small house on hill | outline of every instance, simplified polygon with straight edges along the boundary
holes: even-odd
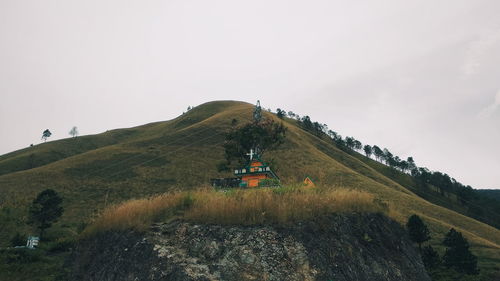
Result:
[[[315,187],[315,185],[311,178],[308,175],[304,180],[304,182],[303,182],[306,187]]]
[[[40,239],[39,237],[33,236],[29,236],[27,240],[27,242],[26,247],[32,249],[36,248],[38,246]]]
[[[269,166],[265,163],[251,150],[249,154],[250,160],[247,166],[241,169],[237,169],[234,171],[234,175],[241,179],[240,187],[257,187],[266,185],[264,180],[273,180],[271,179],[279,180],[278,176],[273,172]]]

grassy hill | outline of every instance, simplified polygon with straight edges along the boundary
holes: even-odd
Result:
[[[132,198],[139,198],[169,191],[193,189],[208,185],[210,178],[232,176],[226,172],[218,172],[216,165],[223,160],[224,154],[222,145],[225,133],[236,123],[241,124],[252,119],[253,104],[231,101],[218,101],[201,105],[170,121],[153,123],[128,129],[113,130],[102,134],[61,140],[45,143],[0,156],[0,219],[3,226],[0,230],[0,244],[4,247],[17,230],[28,234],[29,228],[25,226],[27,207],[39,192],[50,187],[63,196],[65,212],[61,220],[49,233],[55,237],[65,235],[76,235],[83,225],[107,206]],[[374,194],[376,198],[390,206],[391,216],[403,224],[411,214],[419,214],[431,228],[433,238],[432,243],[438,245],[448,230],[452,227],[462,232],[471,244],[472,251],[479,256],[480,268],[487,271],[500,270],[500,230],[459,213],[459,206],[450,201],[440,203],[432,195],[426,200],[415,193],[411,180],[393,176],[380,164],[356,153],[348,153],[339,149],[331,142],[313,135],[297,126],[295,120],[283,120],[287,128],[286,142],[277,150],[267,153],[263,158],[269,162],[285,184],[294,184],[309,176],[318,184],[330,188],[346,188],[362,190]],[[279,121],[274,114],[264,112],[265,116]]]

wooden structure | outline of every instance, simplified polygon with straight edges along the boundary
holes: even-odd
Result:
[[[252,149],[249,154],[250,160],[247,166],[241,169],[234,170],[235,177],[241,178],[240,187],[246,187],[250,188],[269,185],[269,181],[274,180],[279,181],[278,177],[270,168],[267,164],[263,162]]]
[[[32,249],[33,249],[38,246],[40,238],[35,236],[29,236],[27,240],[27,242],[26,247]]]
[[[313,181],[308,177],[307,176],[304,180],[304,182],[303,182],[306,187],[315,187],[315,185]]]

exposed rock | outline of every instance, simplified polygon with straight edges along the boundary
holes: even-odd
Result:
[[[143,235],[133,232],[107,233],[82,242],[73,256],[72,266],[73,270],[70,280],[123,281],[142,280],[203,281],[208,280],[331,280],[409,280],[430,280],[415,249],[410,242],[401,226],[381,215],[337,215],[286,226],[258,226],[248,227],[193,224],[179,221],[151,226],[151,231]]]

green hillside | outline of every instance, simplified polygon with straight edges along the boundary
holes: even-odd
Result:
[[[25,224],[27,207],[39,192],[50,187],[63,196],[65,212],[61,220],[51,231],[53,235],[75,235],[89,219],[95,217],[105,206],[132,198],[139,198],[173,190],[192,189],[208,185],[210,178],[232,176],[227,172],[218,172],[217,166],[224,158],[223,142],[225,133],[235,124],[247,123],[252,117],[253,104],[231,101],[218,101],[201,105],[170,121],[153,123],[128,129],[120,129],[101,134],[49,142],[0,156],[0,220],[4,226],[0,230],[0,246],[5,246],[16,232],[28,233],[29,229]],[[269,162],[285,184],[294,184],[309,176],[319,185],[335,188],[343,187],[368,191],[391,207],[391,215],[403,224],[410,215],[415,213],[422,217],[431,228],[434,244],[438,245],[448,230],[452,227],[463,233],[472,245],[472,250],[479,258],[481,270],[500,270],[500,230],[459,213],[461,207],[451,200],[436,197],[430,194],[418,196],[411,180],[403,175],[394,175],[383,165],[356,153],[348,153],[336,147],[332,142],[313,135],[297,126],[296,121],[284,119],[287,130],[285,143],[277,150],[264,154],[264,159]],[[281,121],[273,114],[266,112],[264,116]]]

